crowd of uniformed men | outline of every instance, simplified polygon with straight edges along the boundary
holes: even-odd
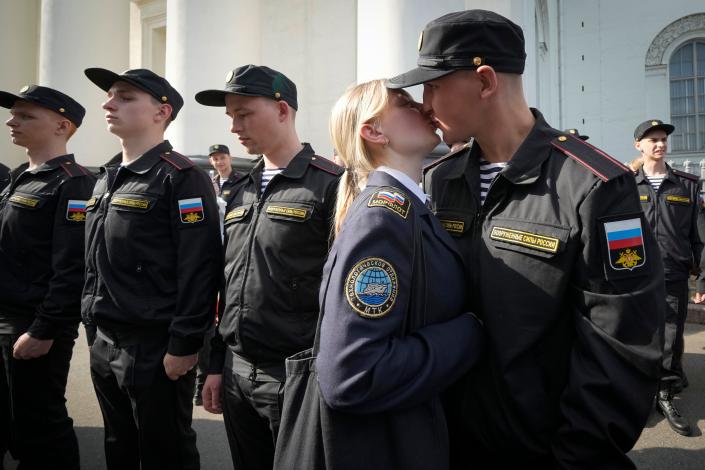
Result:
[[[24,469],[79,469],[79,446],[64,402],[67,376],[79,322],[84,322],[90,347],[90,372],[104,421],[106,462],[109,469],[200,469],[191,421],[197,362],[202,373],[196,397],[210,412],[222,413],[235,469],[271,469],[279,430],[286,358],[312,346],[319,316],[319,288],[333,237],[342,167],[322,157],[297,137],[297,86],[282,73],[264,66],[244,65],[229,72],[224,88],[203,91],[194,96],[201,105],[225,108],[231,130],[251,155],[260,155],[249,174],[233,173],[227,145],[211,145],[208,156],[216,172],[212,179],[163,139],[165,130],[182,108],[183,99],[167,80],[144,68],[117,73],[97,67],[84,70],[87,78],[107,93],[103,107],[108,130],[120,140],[122,150],[92,175],[67,150],[67,142],[81,125],[86,109],[66,94],[41,85],[26,86],[18,93],[0,92],[0,105],[11,111],[7,123],[13,143],[26,149],[28,162],[0,176],[0,463],[8,450]],[[641,155],[632,170],[589,143],[577,130],[557,131],[525,102],[520,82],[526,56],[521,28],[493,12],[471,10],[442,16],[428,24],[419,40],[419,68],[385,81],[389,94],[438,128],[453,151],[424,169],[421,190],[405,186],[405,177],[376,165],[364,171],[387,175],[360,182],[347,159],[347,181],[363,190],[361,227],[383,214],[402,228],[425,203],[448,233],[439,238],[461,255],[465,281],[443,280],[424,307],[429,311],[459,289],[467,293],[467,307],[483,330],[484,352],[472,368],[443,393],[447,434],[447,459],[434,468],[634,468],[627,456],[655,403],[677,433],[690,434],[690,426],[674,405],[673,395],[688,385],[681,361],[689,275],[699,273],[703,243],[698,177],[669,168],[664,159],[672,126],[652,119],[638,125],[633,138]],[[329,361],[321,365],[321,392],[332,408],[353,399],[352,418],[399,408],[361,396],[342,398],[336,390],[354,393],[352,370],[374,370],[380,357],[356,358],[356,347],[390,315],[405,315],[393,306],[424,285],[405,286],[389,241],[370,239],[364,249],[381,257],[355,266],[337,288],[349,311],[327,312],[320,344]],[[406,452],[425,452],[413,433],[389,440],[398,447],[381,449],[357,435],[351,443],[376,455],[365,467],[382,468]],[[359,131],[373,148],[391,152],[400,146],[387,126],[373,123]],[[400,88],[424,83],[424,104],[412,103]],[[347,468],[355,455],[327,455],[327,468]],[[403,360],[373,379],[394,383]],[[698,277],[696,302],[702,302],[705,283]],[[434,389],[433,374],[428,374],[421,389]],[[335,256],[358,256],[341,246]],[[418,334],[432,352],[432,337]],[[383,276],[375,285],[363,273]]]

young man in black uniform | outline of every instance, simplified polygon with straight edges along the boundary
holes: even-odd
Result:
[[[691,271],[702,271],[704,261],[702,253],[705,246],[698,231],[698,218],[703,216],[699,206],[698,176],[673,169],[665,162],[668,136],[674,131],[674,127],[659,120],[649,120],[640,124],[635,130],[635,148],[640,151],[642,165],[635,174],[642,209],[656,237],[665,271],[666,289],[665,305],[666,313],[663,364],[663,370],[658,390],[657,408],[663,414],[674,431],[686,436],[691,434],[690,425],[673,403],[673,396],[682,389],[686,380],[682,364],[684,341],[683,335],[688,303],[688,281]],[[705,279],[699,278],[697,282],[697,292],[696,301],[701,302],[705,291]]]
[[[108,130],[121,139],[122,151],[103,167],[87,207],[86,240],[86,279],[82,302],[83,320],[97,326],[97,338],[91,348],[91,374],[105,423],[105,450],[108,469],[200,469],[195,433],[191,426],[196,360],[205,332],[213,321],[217,288],[222,273],[222,258],[218,211],[210,178],[187,158],[174,151],[164,136],[165,127],[175,118],[183,103],[181,96],[165,79],[146,69],[129,70],[120,75],[98,67],[85,70],[86,76],[109,95],[102,106],[105,111]]]
[[[196,101],[207,106],[224,106],[232,122],[231,131],[237,135],[250,154],[262,156],[251,172],[241,177],[233,186],[225,218],[225,286],[221,298],[225,303],[213,345],[211,371],[203,391],[204,407],[211,412],[225,411],[225,422],[235,470],[271,469],[280,416],[279,408],[284,378],[284,358],[312,346],[318,313],[318,292],[323,266],[329,247],[338,181],[343,169],[328,160],[315,155],[310,145],[300,143],[295,128],[295,115],[298,108],[296,86],[282,73],[263,66],[246,65],[229,72],[224,90],[208,90],[196,94]]]
[[[218,144],[209,146],[209,160],[216,173],[212,179],[213,185],[217,195],[220,196],[227,201],[230,195],[232,187],[235,181],[240,175],[233,170],[232,165],[232,158],[230,154],[229,149],[226,145]]]
[[[660,367],[663,320],[663,270],[654,237],[640,209],[636,186],[630,171],[605,153],[578,139],[550,127],[538,110],[529,108],[524,98],[521,76],[526,58],[522,29],[498,14],[480,9],[449,14],[429,23],[421,36],[418,69],[389,80],[388,86],[396,88],[424,83],[424,109],[432,114],[447,143],[475,139],[472,146],[445,157],[425,170],[424,186],[437,216],[457,241],[466,259],[474,310],[485,322],[489,346],[484,360],[449,397],[452,462],[455,468],[515,468],[634,469],[626,454],[638,438],[650,412]]]
[[[84,237],[85,207],[95,182],[93,175],[76,163],[73,155],[67,153],[67,142],[81,124],[86,110],[70,97],[50,88],[35,85],[24,87],[18,95],[0,91],[0,106],[10,109],[11,117],[7,122],[13,143],[26,148],[28,161],[12,171],[9,185],[0,192],[0,348],[0,463],[8,449],[19,462],[19,467],[25,469],[78,469],[80,464],[77,440],[65,404],[65,390],[73,347],[80,318],[80,298],[84,277]]]

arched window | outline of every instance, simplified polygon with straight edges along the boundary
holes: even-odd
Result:
[[[675,126],[675,130],[671,137],[671,151],[676,152],[693,152],[705,150],[705,39],[696,39],[685,43],[676,49],[672,55],[669,63],[670,87],[671,122]]]

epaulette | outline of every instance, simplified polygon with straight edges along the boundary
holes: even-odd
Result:
[[[456,157],[472,147],[472,142],[468,142],[463,146],[440,157],[434,161],[423,167],[422,172],[425,173],[436,166],[452,158]]]
[[[188,158],[176,152],[172,151],[161,153],[160,157],[165,161],[174,167],[178,170],[181,171],[194,166],[195,164]]]
[[[65,173],[71,177],[77,177],[90,175],[90,172],[85,168],[79,164],[78,164],[69,160],[60,163],[61,168],[63,169]]]
[[[672,171],[675,175],[698,182],[700,178],[697,175],[682,171],[674,169],[672,169]]]
[[[561,135],[551,141],[551,145],[587,169],[605,182],[622,175],[625,173],[633,173],[630,169],[612,157],[581,139],[571,136]]]
[[[317,156],[315,155],[311,157],[310,164],[315,167],[333,175],[338,176],[342,175],[345,169],[331,161],[323,157]]]

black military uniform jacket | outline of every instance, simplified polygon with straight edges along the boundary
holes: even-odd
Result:
[[[168,352],[175,355],[188,355],[197,352],[202,345],[203,334],[212,322],[215,310],[215,303],[222,265],[218,208],[208,175],[185,157],[173,151],[168,141],[164,141],[125,167],[120,166],[122,155],[118,154],[103,169],[87,206],[86,239],[86,284],[83,292],[82,309],[84,320],[106,330],[119,332],[150,327],[168,327],[170,335]]]
[[[18,323],[34,337],[40,339],[53,339],[57,329],[63,326],[75,326],[80,320],[80,295],[83,284],[85,207],[96,178],[75,162],[73,155],[65,155],[51,159],[34,170],[26,171],[28,164],[24,164],[12,171],[11,182],[0,194],[0,302],[0,323]]]
[[[557,461],[562,468],[635,468],[625,454],[637,440],[649,414],[660,368],[664,312],[663,269],[654,237],[642,214],[633,177],[628,169],[593,146],[549,127],[539,112],[532,109],[536,122],[529,135],[490,187],[484,205],[480,206],[479,145],[475,144],[427,167],[424,177],[425,191],[430,193],[434,212],[458,242],[467,264],[475,312],[483,318],[488,336],[488,355],[472,373],[450,415],[459,417],[454,433],[460,443],[456,451],[491,456],[498,466],[526,464],[532,460]]]
[[[234,186],[235,182],[242,178],[243,175],[233,170],[230,174],[227,180],[221,185],[221,178],[219,174],[214,175],[211,180],[215,191],[217,195],[221,197],[227,202],[232,191],[232,187]]]
[[[10,173],[9,168],[4,165],[0,162],[0,191],[1,191],[9,184],[10,180]]]
[[[223,298],[225,302],[216,336],[210,372],[221,373],[225,352],[220,338],[237,353],[256,364],[282,363],[285,358],[311,346],[318,316],[318,293],[323,267],[330,243],[338,181],[343,169],[328,160],[315,155],[309,144],[305,145],[282,172],[272,178],[263,194],[260,185],[265,161],[260,160],[249,174],[244,175],[233,187],[225,217],[225,281]]]
[[[667,173],[656,193],[645,175],[642,167],[635,174],[642,209],[656,237],[661,253],[665,271],[665,280],[687,280],[691,272],[702,270],[701,263],[705,263],[702,253],[705,246],[698,232],[698,218],[704,216],[699,208],[699,195],[698,176],[672,169],[667,164]],[[705,279],[699,278],[698,283],[698,292],[705,292]]]

